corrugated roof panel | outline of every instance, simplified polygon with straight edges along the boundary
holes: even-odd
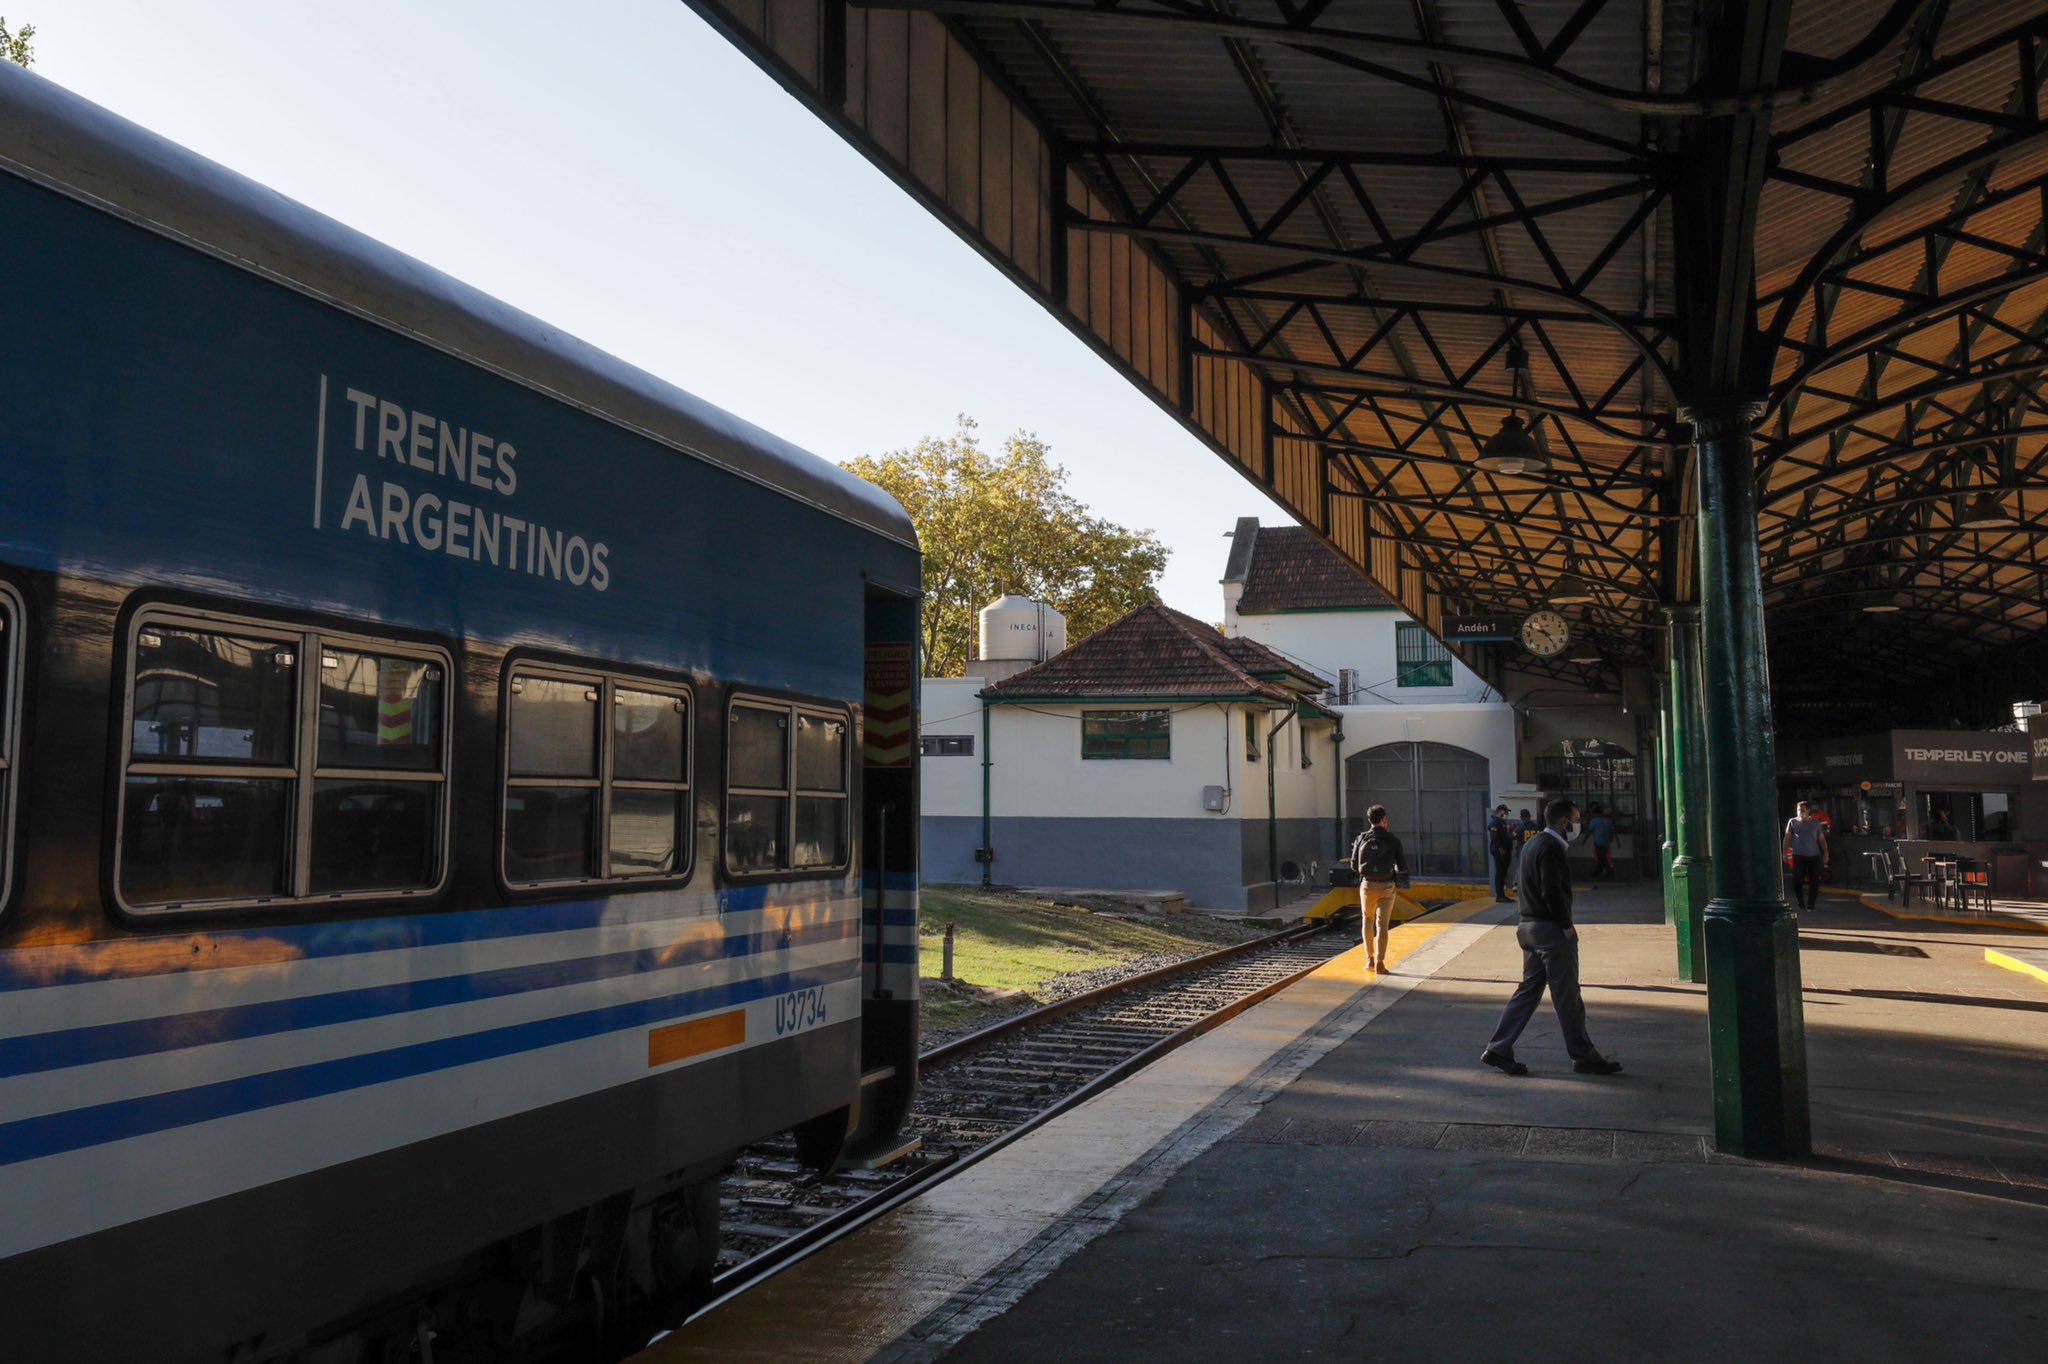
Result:
[[[1050,135],[1072,148],[1106,138],[1160,145],[1076,169],[1106,194],[1088,210],[1116,232],[1068,233],[1070,295],[1047,304],[1114,354],[1163,402],[1189,404],[1190,424],[1312,523],[1326,517],[1324,483],[1337,489],[1349,546],[1412,611],[1429,607],[1425,592],[1518,594],[1558,566],[1566,538],[1613,540],[1598,568],[1637,595],[1647,594],[1658,523],[1635,512],[1649,495],[1624,478],[1609,497],[1574,472],[1581,457],[1602,468],[1641,470],[1644,438],[1681,439],[1674,392],[1623,331],[1575,312],[1571,290],[1622,317],[1653,311],[1660,365],[1677,357],[1676,200],[1639,225],[1640,190],[1553,211],[1547,206],[1622,183],[1614,166],[1636,152],[1684,149],[1683,119],[1650,119],[1589,88],[1641,92],[1653,67],[1662,99],[1684,101],[1697,38],[1722,12],[1686,2],[1604,6],[1560,58],[1561,83],[1527,69],[1522,41],[1497,0],[1340,0],[1319,9],[1299,46],[1270,35],[1235,46],[1215,26],[1290,21],[1285,9],[1126,0],[1094,12],[1067,10],[1031,22],[966,13],[949,17]],[[1911,332],[1894,326],[1924,283],[1927,233],[1982,179],[1996,192],[2048,171],[2048,140],[1965,173],[1991,131],[1938,103],[2002,110],[2012,98],[2018,53],[2011,43],[1911,86],[1893,84],[2022,23],[2042,24],[2039,0],[1954,0],[1913,10],[1903,28],[1818,87],[1782,91],[1770,115],[1774,165],[1763,186],[1752,254],[1763,323],[1785,341],[1765,362],[1775,406],[1760,438],[1772,572],[1789,576],[1875,538],[1891,502],[1916,507],[1915,478],[1943,471],[1942,455],[1887,457],[1892,442],[1935,442],[1983,397],[1982,383],[1945,370],[1964,340],[1953,314],[1935,309]],[[1614,414],[1541,415],[1536,424],[1559,464],[1541,479],[1471,473],[1471,449],[1498,430],[1510,375],[1494,347],[1528,308],[1552,315],[1520,324],[1538,403],[1583,409],[1612,395]],[[2018,263],[1989,243],[2039,240],[2041,199],[2031,191],[1963,222],[1980,240],[1935,249],[1942,292],[2003,280]],[[1796,0],[1786,79],[1806,80],[1895,17],[1890,0]],[[1249,292],[1197,295],[1198,332],[1212,315],[1231,323],[1206,343],[1229,352],[1266,339],[1258,364],[1197,358],[1189,394],[1150,346],[1180,287],[1250,279]],[[2048,302],[2033,286],[1976,305],[1999,319],[1970,340],[1972,358],[2032,354]],[[1267,442],[1270,395],[1305,422],[1375,448],[1406,446],[1414,459],[1332,452],[1320,467],[1310,441]],[[1316,165],[1241,153],[1282,146],[1346,153],[1369,206],[1336,174],[1275,224]],[[1174,278],[1151,278],[1125,221],[1182,177],[1150,253]],[[1579,0],[1532,0],[1513,9],[1540,47],[1582,11]],[[1871,120],[1860,102],[1882,90],[1891,104],[1878,123],[1898,137],[1883,183],[1871,164]],[[1368,37],[1438,40],[1488,57],[1419,57]],[[1642,644],[1618,610],[1602,606],[1587,619],[1625,652]],[[1188,166],[1174,148],[1217,148],[1230,181]],[[1505,161],[1467,189],[1460,162],[1468,156]],[[1915,191],[1857,223],[1883,185]],[[1884,347],[1875,365],[1841,348],[1862,337]],[[1781,610],[1811,630],[1805,595],[1791,592]],[[1610,169],[1511,164],[1560,157]],[[1385,245],[1433,224],[1436,240]],[[1342,369],[1377,335],[1360,374]],[[1396,315],[1397,300],[1424,303],[1420,316]],[[1821,265],[1847,275],[1812,289]],[[1644,403],[1655,405],[1653,431],[1636,424]],[[1315,315],[1289,300],[1331,298]],[[1173,240],[1184,224],[1208,239]],[[943,182],[930,197],[955,206]]]

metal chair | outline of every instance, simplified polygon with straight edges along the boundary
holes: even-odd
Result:
[[[1957,861],[1951,858],[1937,858],[1931,862],[1933,882],[1933,902],[1938,911],[1946,912],[1950,910],[1958,896]]]
[[[1988,915],[1992,911],[1989,868],[1983,861],[1959,857],[1954,864],[1954,874],[1949,888],[1954,907],[1963,912],[1980,912]]]
[[[1910,869],[1903,854],[1895,847],[1885,853],[1889,866],[1887,889],[1888,900],[1897,900],[1903,891],[1905,906],[1910,909],[1912,905],[1912,895],[1915,887],[1920,887],[1932,892],[1936,886],[1936,879],[1931,873],[1914,871]]]

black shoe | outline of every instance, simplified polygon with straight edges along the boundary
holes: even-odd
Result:
[[[1494,1067],[1511,1076],[1527,1075],[1529,1068],[1512,1057],[1498,1054],[1486,1049],[1480,1056],[1482,1063]]]
[[[1623,1068],[1619,1061],[1611,1057],[1598,1057],[1575,1061],[1573,1067],[1575,1072],[1583,1074],[1608,1075],[1620,1072]]]

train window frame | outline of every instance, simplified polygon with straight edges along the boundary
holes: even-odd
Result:
[[[660,887],[686,882],[695,870],[698,820],[695,805],[697,702],[695,689],[687,683],[653,674],[515,657],[503,664],[500,694],[499,755],[496,829],[497,873],[501,886],[509,892],[547,891],[588,886]],[[517,683],[527,677],[597,687],[597,774],[594,778],[514,777],[511,765],[512,705]],[[589,864],[604,870],[591,874],[566,878],[516,879],[510,873],[510,793],[517,788],[588,788],[597,792],[596,823]],[[682,781],[674,783],[614,777],[614,730],[609,720],[620,690],[664,696],[680,701],[684,707]],[[678,838],[679,864],[676,869],[623,873],[610,872],[612,792],[622,790],[670,791],[682,798]]]
[[[5,670],[0,676],[0,915],[11,909],[14,885],[13,873],[19,852],[14,835],[18,825],[21,713],[24,688],[26,605],[11,583],[0,582],[0,668]]]
[[[737,692],[728,697],[722,731],[724,789],[721,797],[719,836],[720,866],[728,878],[752,882],[809,878],[822,879],[843,876],[852,868],[855,831],[852,818],[853,753],[858,733],[850,707]],[[780,788],[735,786],[732,777],[733,746],[730,738],[734,713],[744,708],[787,715],[790,729],[784,760],[784,784]],[[741,869],[733,865],[731,803],[734,796],[776,797],[785,801],[777,865],[767,869]],[[841,753],[840,787],[836,792],[799,785],[795,726],[798,718],[805,715],[841,722],[846,727]],[[799,799],[834,799],[845,802],[843,859],[831,864],[797,865],[794,861],[795,831]]]
[[[108,894],[119,913],[139,920],[250,910],[313,910],[433,900],[446,890],[452,875],[453,808],[457,789],[452,725],[457,678],[451,651],[434,644],[402,640],[346,627],[332,627],[287,617],[270,617],[168,604],[144,606],[129,618],[122,643],[121,728],[114,786],[116,807]],[[238,635],[283,644],[296,649],[291,752],[287,763],[139,761],[133,747],[142,637],[152,628]],[[128,848],[130,777],[185,775],[289,782],[284,870],[289,886],[275,894],[137,902],[124,891],[125,854]],[[321,696],[325,657],[328,649],[413,661],[439,669],[442,684],[437,716],[436,765],[430,769],[366,768],[320,762]],[[339,779],[372,779],[438,787],[438,811],[433,827],[432,876],[425,885],[325,891],[312,890],[314,819],[319,783]]]

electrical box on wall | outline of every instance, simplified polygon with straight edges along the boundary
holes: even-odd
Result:
[[[1218,785],[1211,785],[1202,787],[1202,806],[1205,811],[1220,812],[1225,809],[1228,796],[1228,788]]]

